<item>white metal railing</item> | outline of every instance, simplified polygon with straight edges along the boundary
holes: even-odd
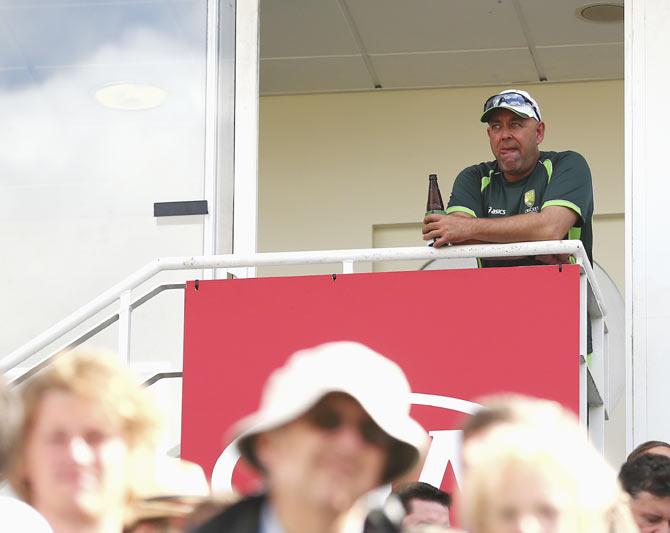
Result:
[[[118,301],[119,341],[119,356],[127,360],[129,356],[133,301],[131,296],[133,290],[163,271],[175,270],[228,269],[265,266],[324,264],[342,263],[343,273],[352,273],[356,262],[370,262],[400,260],[428,260],[449,258],[506,257],[557,254],[573,255],[581,267],[585,278],[584,285],[589,292],[583,295],[589,303],[589,313],[604,320],[606,315],[603,297],[584,249],[580,241],[542,241],[523,243],[471,245],[446,247],[435,249],[428,247],[387,248],[260,253],[243,255],[237,254],[191,257],[169,257],[156,259],[101,294],[96,298],[6,356],[0,362],[0,368],[5,372],[16,367],[53,342],[67,334],[111,304]]]
[[[455,258],[484,258],[562,254],[574,256],[581,269],[580,284],[580,359],[579,363],[580,419],[588,428],[591,439],[597,448],[604,449],[604,423],[608,413],[608,374],[606,309],[603,296],[581,241],[542,241],[538,242],[454,246],[437,249],[421,247],[309,251],[159,258],[152,261],[59,322],[0,360],[0,369],[6,372],[14,369],[55,341],[63,337],[110,305],[117,302],[117,313],[107,318],[68,344],[70,348],[89,338],[116,321],[119,323],[118,340],[119,356],[129,362],[132,310],[167,289],[183,288],[177,284],[159,286],[134,300],[132,291],[161,272],[172,270],[227,270],[251,268],[263,266],[331,264],[341,263],[343,274],[354,272],[354,263],[402,260],[429,260]],[[23,373],[19,380],[26,379],[50,362],[57,352],[42,357]],[[594,352],[592,362],[586,358],[586,335],[587,313],[591,319]]]

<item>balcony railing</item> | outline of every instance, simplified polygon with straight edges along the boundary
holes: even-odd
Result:
[[[607,327],[604,299],[592,268],[580,241],[544,241],[538,242],[454,246],[435,249],[428,247],[386,248],[285,252],[260,253],[244,255],[237,254],[193,257],[171,257],[155,259],[118,283],[50,328],[35,337],[0,360],[0,368],[5,372],[11,372],[14,382],[23,381],[48,364],[59,351],[80,344],[118,321],[118,354],[123,360],[130,362],[132,311],[165,290],[183,289],[184,285],[180,283],[160,285],[139,296],[132,292],[164,271],[212,270],[212,278],[221,270],[234,270],[244,278],[244,269],[267,266],[328,264],[341,263],[343,274],[354,273],[354,263],[406,260],[431,260],[451,258],[485,258],[563,254],[573,256],[581,269],[581,292],[582,326],[580,377],[581,419],[589,421],[590,431],[595,444],[602,448],[604,422],[608,407]],[[115,302],[118,307],[116,311],[54,352],[36,357],[42,350],[66,336]],[[593,352],[591,361],[586,361],[586,313],[591,317],[593,334]]]

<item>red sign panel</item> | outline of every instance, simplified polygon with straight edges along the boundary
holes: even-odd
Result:
[[[227,430],[235,421],[257,409],[262,388],[269,374],[296,350],[334,340],[355,340],[363,343],[401,364],[416,395],[412,413],[432,435],[432,445],[420,478],[437,485],[450,486],[459,473],[457,457],[458,425],[464,413],[472,410],[476,398],[493,393],[514,392],[554,399],[578,413],[579,309],[579,269],[576,265],[558,266],[358,274],[188,282],[186,290],[182,430],[182,457],[200,463],[209,474],[217,463],[216,477],[230,478],[237,457],[228,445]]]

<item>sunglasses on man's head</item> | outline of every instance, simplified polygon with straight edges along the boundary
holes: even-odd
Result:
[[[335,433],[345,425],[349,423],[341,413],[334,409],[324,405],[318,405],[306,413],[305,417],[312,426],[322,431]],[[369,444],[382,447],[388,447],[393,439],[387,434],[370,418],[367,417],[358,421],[355,425],[362,440]]]
[[[491,109],[499,106],[502,104],[506,104],[512,106],[522,106],[526,104],[530,105],[538,121],[541,121],[538,109],[533,102],[522,94],[514,92],[509,93],[497,94],[490,97],[484,104],[484,113]]]

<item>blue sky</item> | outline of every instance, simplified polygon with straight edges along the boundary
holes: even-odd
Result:
[[[163,35],[164,47],[147,50],[133,50],[131,55],[109,57],[110,66],[123,63],[162,62],[179,59],[194,52],[204,55],[206,39],[206,0],[139,0],[114,2],[98,0],[75,1],[47,0],[0,0],[0,88],[15,90],[35,82],[42,83],[49,77],[57,74],[60,67],[70,67],[88,61],[100,49],[119,46],[130,36],[142,31]]]

